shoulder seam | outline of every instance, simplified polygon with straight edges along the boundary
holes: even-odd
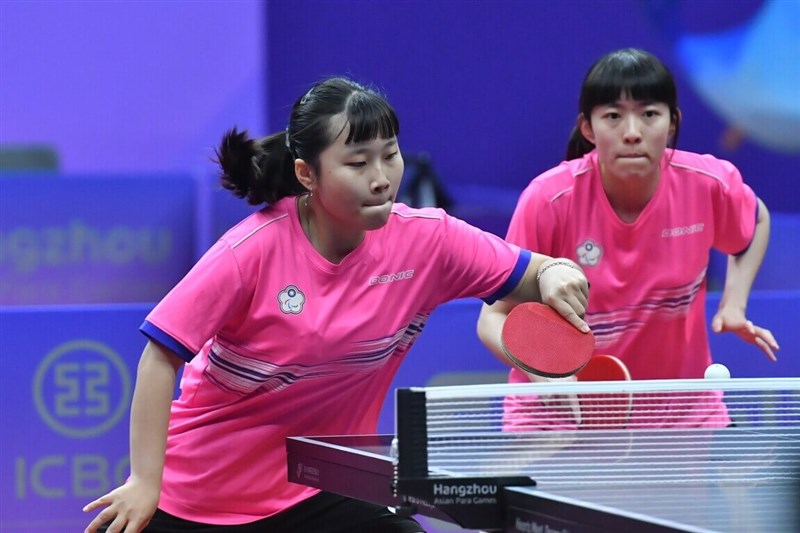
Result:
[[[562,196],[572,191],[575,187],[574,180],[580,176],[585,174],[591,170],[591,165],[586,165],[578,171],[574,173],[570,172],[572,179],[572,183],[568,186],[552,195],[549,200],[551,204],[552,203],[559,199]]]
[[[695,172],[704,176],[709,177],[719,182],[724,189],[728,190],[729,187],[727,183],[717,175],[706,170],[683,164],[675,163],[670,161],[669,165],[678,168]]]
[[[576,177],[584,174],[590,170],[591,170],[591,166],[584,166],[580,171],[573,174],[574,177]]]
[[[574,189],[574,185],[566,188],[558,192],[554,195],[552,197],[550,200],[551,204],[557,200],[563,195],[573,190]]]
[[[278,221],[290,215],[286,213],[267,221],[258,226],[252,230],[238,241],[231,245],[231,249],[235,249],[262,229],[273,223]]]

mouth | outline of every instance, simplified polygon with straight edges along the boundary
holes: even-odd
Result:
[[[367,207],[382,207],[386,205],[387,203],[391,203],[392,199],[387,199],[379,202],[375,202],[365,203],[364,206]]]
[[[634,154],[623,154],[618,157],[621,159],[635,159],[644,158],[647,156],[644,154],[640,154],[636,153]]]

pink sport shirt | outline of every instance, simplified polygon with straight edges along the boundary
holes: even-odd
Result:
[[[248,523],[277,513],[318,492],[287,481],[285,442],[287,436],[375,433],[382,402],[397,369],[437,305],[456,298],[476,296],[491,302],[509,293],[522,278],[531,254],[435,209],[413,209],[397,203],[385,227],[367,233],[365,240],[339,264],[328,263],[308,242],[299,224],[295,198],[286,198],[250,216],[225,234],[148,316],[141,330],[188,360],[181,381],[181,395],[172,405],[160,508],[183,519],[214,524]]]
[[[624,223],[616,214],[602,188],[596,151],[578,159],[565,162],[534,179],[521,195],[509,228],[507,240],[543,254],[572,258],[582,266],[591,284],[589,306],[586,317],[597,339],[596,353],[614,354],[624,361],[635,379],[701,378],[711,361],[705,314],[706,273],[712,247],[730,255],[745,251],[754,234],[757,211],[756,197],[733,164],[709,156],[668,149],[662,161],[661,177],[656,193],[634,223]],[[668,413],[655,426],[703,425],[703,421],[717,419],[724,407],[717,397],[712,409],[705,400],[696,402],[696,415]],[[528,382],[527,376],[517,370],[511,370],[510,382]],[[636,398],[641,405],[651,400]]]

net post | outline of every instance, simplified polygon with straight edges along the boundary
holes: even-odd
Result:
[[[398,479],[425,478],[428,474],[427,439],[427,413],[426,396],[424,390],[420,389],[399,388],[396,392],[396,411],[395,415],[396,435],[398,442],[398,455],[396,473]]]

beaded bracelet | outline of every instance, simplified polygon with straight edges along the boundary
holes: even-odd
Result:
[[[540,268],[537,274],[536,279],[537,285],[540,281],[540,279],[546,270],[553,266],[560,265],[567,266],[581,272],[583,271],[572,262],[572,261],[560,259],[556,259],[546,264]]]

